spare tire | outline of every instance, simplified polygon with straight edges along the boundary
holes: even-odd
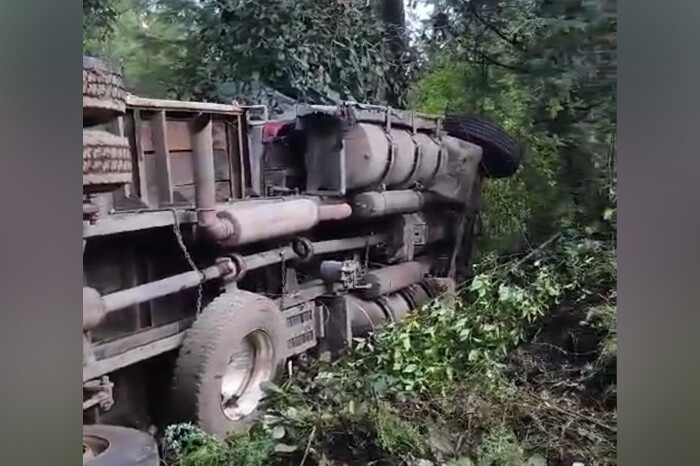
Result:
[[[479,145],[483,150],[482,165],[487,176],[494,178],[505,178],[513,175],[522,164],[523,152],[521,145],[503,129],[498,125],[484,118],[473,115],[447,115],[444,121],[444,129],[451,136]]]
[[[160,462],[156,442],[152,436],[137,430],[118,426],[106,425],[85,425],[83,429],[83,466],[159,466]]]
[[[106,123],[125,112],[125,90],[122,75],[118,68],[104,61],[91,57],[83,56],[83,127]]]
[[[93,192],[114,190],[117,186],[132,182],[132,162],[128,139],[104,131],[92,130],[83,130],[83,186]]]
[[[186,334],[176,363],[172,405],[175,415],[174,422],[194,421],[205,431],[222,439],[231,431],[247,427],[257,416],[260,402],[264,394],[260,383],[275,381],[281,375],[286,357],[287,344],[286,323],[277,305],[266,297],[242,290],[224,293],[209,304],[197,318]]]

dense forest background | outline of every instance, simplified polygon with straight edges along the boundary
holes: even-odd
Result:
[[[608,0],[295,0],[84,0],[84,53],[104,57],[122,65],[130,91],[143,96],[230,101],[266,102],[274,108],[281,93],[295,100],[319,102],[342,99],[409,107],[432,113],[475,112],[492,118],[523,140],[527,152],[525,167],[517,177],[487,185],[484,206],[484,249],[508,252],[527,248],[564,227],[585,225],[597,229],[596,220],[614,221],[616,193],[615,151],[616,117],[616,1]]]
[[[400,328],[394,328],[359,346],[348,364],[297,380],[280,390],[261,433],[239,438],[225,447],[186,428],[174,429],[181,465],[269,464],[271,456],[300,453],[302,463],[326,464],[340,444],[357,448],[347,454],[384,464],[434,464],[410,462],[418,458],[461,458],[453,465],[504,465],[615,464],[616,425],[616,125],[617,9],[613,0],[83,0],[84,53],[107,58],[121,65],[130,91],[143,96],[266,103],[274,110],[281,101],[328,102],[343,99],[407,107],[430,113],[476,113],[492,118],[523,142],[526,152],[524,166],[514,177],[486,183],[482,208],[483,230],[477,249],[475,279],[459,292],[457,302],[430,305]],[[436,441],[425,426],[434,424],[440,433]],[[589,338],[587,350],[575,345]],[[561,352],[543,353],[549,347]]]

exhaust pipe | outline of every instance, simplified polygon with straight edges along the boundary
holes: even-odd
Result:
[[[410,311],[419,307],[439,296],[448,285],[444,284],[446,280],[454,284],[450,279],[437,279],[429,278],[393,293],[374,300],[367,300],[351,295],[347,295],[347,309],[353,337],[364,337],[384,326],[388,322],[401,322]]]
[[[255,201],[247,201],[236,203],[217,212],[216,206],[215,189],[215,176],[211,118],[206,114],[193,120],[191,124],[193,139],[195,190],[195,198],[197,209],[197,223],[211,239],[226,246],[234,246],[302,232],[312,228],[321,221],[342,219],[350,216],[352,212],[351,207],[346,203],[320,205],[318,199],[304,198],[281,200],[263,199]]]
[[[195,199],[197,210],[197,220],[199,227],[203,229],[208,236],[218,242],[226,239],[235,233],[235,227],[231,222],[224,218],[217,216],[216,209],[215,186],[215,174],[212,133],[212,123],[209,115],[202,115],[193,120],[191,125],[193,144],[193,163],[195,183]]]

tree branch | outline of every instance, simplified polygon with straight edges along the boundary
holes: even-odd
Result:
[[[510,44],[520,51],[526,51],[524,44],[510,37],[509,37],[494,25],[482,17],[476,10],[476,8],[472,2],[468,8],[468,9],[478,21],[482,24],[489,30],[495,33],[499,37],[506,42]]]

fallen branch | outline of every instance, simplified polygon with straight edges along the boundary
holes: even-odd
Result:
[[[312,442],[315,436],[316,430],[316,426],[314,426],[311,431],[305,451],[299,466],[303,466],[308,455],[311,447]]]
[[[544,249],[559,238],[561,235],[561,233],[557,233],[552,236],[536,248],[531,251],[525,256],[515,263],[512,267],[513,270],[518,267],[528,260],[538,252]]]
[[[546,401],[536,398],[532,395],[528,394],[523,394],[537,405],[530,405],[531,408],[536,409],[540,406],[544,405],[547,408],[575,418],[589,422],[613,433],[617,433],[616,427],[605,424],[591,417],[557,406],[553,405]]]

